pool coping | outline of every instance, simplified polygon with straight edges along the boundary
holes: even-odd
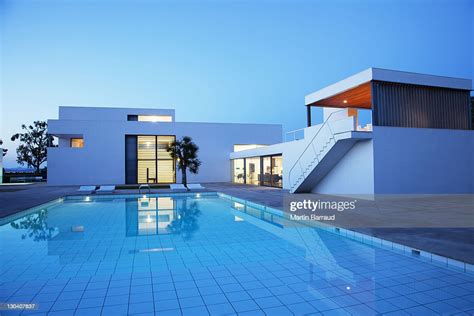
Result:
[[[429,262],[437,266],[448,268],[454,271],[474,274],[474,265],[472,264],[412,247],[407,246],[381,238],[361,233],[348,229],[331,225],[316,221],[299,221],[300,224],[316,228],[356,241],[383,249],[388,249],[411,257],[412,258]],[[45,208],[55,206],[67,200],[81,200],[93,198],[93,200],[108,199],[118,199],[134,197],[138,197],[157,196],[161,197],[172,196],[192,196],[196,197],[207,196],[215,196],[266,212],[288,219],[288,214],[281,210],[253,202],[216,191],[208,191],[198,192],[169,192],[146,194],[138,194],[76,195],[67,195],[7,216],[0,219],[0,226],[4,226],[10,222],[27,215]]]

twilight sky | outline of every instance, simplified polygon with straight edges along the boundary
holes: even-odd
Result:
[[[1,88],[0,135],[9,151],[4,164],[8,167],[15,166],[15,145],[9,139],[12,134],[19,131],[22,123],[57,118],[58,105],[85,105],[89,106],[175,108],[177,121],[206,121],[262,123],[281,123],[287,131],[305,126],[304,96],[327,85],[369,67],[378,67],[473,79],[474,2],[469,0],[355,1],[281,1],[275,0],[235,1],[129,1],[95,0],[17,1],[0,0],[1,64]],[[315,121],[322,119],[317,114]]]

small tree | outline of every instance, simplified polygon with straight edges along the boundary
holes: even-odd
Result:
[[[187,187],[187,176],[186,172],[188,168],[192,174],[197,174],[199,170],[199,166],[201,165],[201,161],[197,158],[197,154],[199,147],[193,142],[191,137],[185,136],[178,140],[172,142],[167,148],[167,150],[170,154],[173,159],[177,160],[178,168],[181,172],[182,176],[182,181],[183,185]]]
[[[47,161],[47,150],[48,146],[53,146],[53,137],[47,134],[47,123],[44,121],[36,121],[30,126],[22,125],[23,133],[17,133],[11,137],[12,142],[19,139],[21,143],[16,150],[17,154],[17,163],[23,166],[25,164],[29,167],[34,167],[37,174],[40,174],[40,166]]]
[[[2,149],[2,156],[5,156],[7,154],[8,150],[9,149]],[[0,146],[3,145],[3,142],[1,138],[0,141]]]

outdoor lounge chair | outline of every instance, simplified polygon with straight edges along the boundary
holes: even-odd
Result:
[[[91,194],[96,191],[96,186],[80,186],[80,189],[79,187],[78,192]]]
[[[113,193],[115,190],[115,186],[100,186],[100,188],[95,192],[98,194],[102,194]]]
[[[188,189],[193,190],[200,189],[204,189],[206,188],[201,185],[202,184],[197,183],[195,184],[189,184],[187,185]]]
[[[170,184],[170,189],[173,190],[187,190],[187,188],[182,184]]]

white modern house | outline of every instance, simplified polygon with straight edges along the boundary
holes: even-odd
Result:
[[[305,103],[307,109],[308,127],[288,134],[290,141],[229,154],[233,167],[233,182],[270,185],[283,181],[283,187],[293,192],[307,192],[348,195],[363,194],[395,194],[416,193],[423,194],[474,193],[474,132],[472,128],[470,101],[471,80],[411,73],[374,68],[370,68],[306,96]],[[322,108],[324,120],[321,124],[312,125],[311,109],[315,107]],[[368,112],[370,122],[363,127],[359,122],[360,112]]]
[[[305,96],[308,127],[287,134],[283,142],[281,125],[176,122],[174,110],[76,107],[59,107],[59,120],[48,120],[49,133],[59,138],[59,147],[48,149],[48,184],[105,184],[172,183],[181,181],[176,175],[175,164],[166,151],[166,146],[176,138],[190,135],[199,146],[202,165],[199,175],[191,176],[189,182],[227,182],[278,187],[286,189],[293,193],[306,192],[349,195],[359,194],[448,193],[474,193],[474,133],[472,129],[470,100],[471,80],[371,68]],[[311,118],[312,108],[322,108],[323,122],[314,125]]]
[[[66,107],[59,107],[59,120],[48,120],[48,132],[58,138],[60,146],[48,149],[48,184],[61,185],[67,184],[82,185],[154,183],[161,184],[180,182],[181,177],[176,175],[176,164],[165,150],[170,142],[183,136],[190,136],[199,147],[199,158],[202,162],[199,173],[195,175],[189,175],[188,182],[229,182],[231,173],[229,159],[229,154],[240,147],[246,148],[259,144],[266,145],[282,142],[282,126],[269,124],[198,123],[194,122],[179,122],[175,120],[175,111],[166,109],[109,108],[91,107]]]

